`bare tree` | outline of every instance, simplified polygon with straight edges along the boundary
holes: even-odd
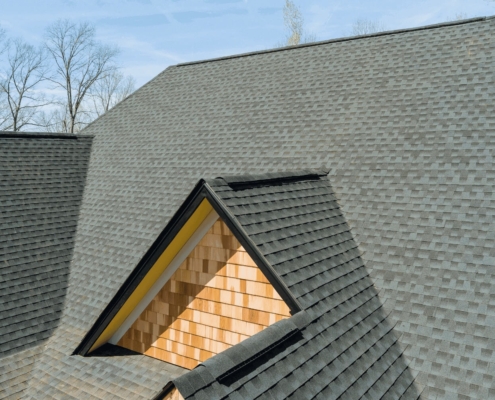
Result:
[[[351,35],[355,36],[364,35],[380,32],[386,29],[384,25],[381,22],[367,19],[359,19],[354,22],[352,29]]]
[[[0,89],[0,130],[8,130],[9,124],[9,112],[8,105],[6,101],[6,97],[4,93]]]
[[[41,114],[39,120],[40,125],[48,132],[68,132],[68,128],[70,124],[69,118],[65,108],[60,104],[52,104],[52,107],[48,110],[44,110]]]
[[[286,0],[285,5],[283,11],[284,23],[289,32],[289,35],[287,39],[287,45],[298,45],[301,41],[302,36],[303,32],[303,23],[304,23],[302,15],[300,11],[294,3],[294,2],[290,0]]]
[[[83,103],[94,84],[116,70],[114,60],[118,52],[116,48],[104,45],[95,40],[95,30],[93,26],[87,23],[76,24],[66,20],[59,20],[48,28],[46,36],[46,47],[55,65],[54,77],[50,79],[55,85],[65,93],[64,110],[62,114],[68,116],[68,123],[61,125],[66,132],[74,133],[81,129],[81,125],[85,125]]]
[[[20,131],[25,127],[31,125],[37,125],[36,118],[38,116],[40,108],[46,105],[43,93],[36,89],[40,83],[46,79],[47,68],[46,67],[45,56],[42,50],[26,43],[19,39],[15,39],[10,42],[7,48],[7,58],[5,68],[2,70],[0,80],[0,90],[2,98],[2,119],[0,128],[4,130]]]
[[[129,76],[125,76],[119,71],[115,70],[96,82],[89,92],[92,100],[92,105],[93,111],[97,116],[101,116],[110,109],[133,93],[135,89],[135,81],[133,77]]]
[[[5,124],[9,117],[8,106],[6,100],[5,93],[0,88],[0,129],[5,126]],[[0,29],[0,55],[4,52],[6,47],[5,43],[6,33],[5,35],[5,31],[1,26]]]
[[[455,16],[447,19],[447,22],[454,21],[460,21],[468,18],[468,17],[467,13],[461,12],[460,13],[456,13]]]
[[[303,43],[309,43],[317,40],[317,36],[311,33],[309,34],[304,32],[304,19],[301,12],[294,2],[290,0],[286,0],[285,5],[283,11],[284,25],[288,31],[288,35],[286,41],[282,43],[277,44],[276,47],[290,46],[297,45]]]
[[[0,26],[0,54],[1,54],[5,51],[6,47],[5,42],[6,37],[6,33],[4,29]]]
[[[71,120],[70,115],[66,106],[60,102],[54,101],[47,110],[44,110],[39,117],[39,125],[43,127],[48,132],[70,132]],[[78,132],[93,120],[93,114],[83,106],[79,110],[77,120],[74,127],[74,132]]]

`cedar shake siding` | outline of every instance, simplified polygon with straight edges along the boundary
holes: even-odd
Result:
[[[288,307],[224,223],[219,219],[198,244],[174,274],[121,339],[118,344],[129,349],[191,370],[200,363],[257,333],[274,323],[290,316],[290,312]]]

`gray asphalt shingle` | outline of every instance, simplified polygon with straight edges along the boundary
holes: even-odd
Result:
[[[60,320],[64,303],[78,217],[89,159],[92,138],[87,136],[20,134],[0,132],[0,339],[0,398],[20,398],[35,362],[41,352],[43,343],[50,337]]]
[[[68,397],[72,395],[58,383],[68,381],[79,398],[147,398],[158,392],[171,375],[161,363],[136,357],[87,358],[70,356],[199,178],[309,168],[330,168],[329,178],[338,202],[392,324],[424,398],[439,399],[462,398],[485,399],[495,396],[495,335],[492,322],[495,318],[495,218],[494,169],[495,19],[479,19],[468,22],[294,48],[170,67],[84,131],[94,137],[74,248],[62,319],[33,368],[28,397]],[[299,252],[277,244],[288,263],[279,267],[301,302],[324,310],[332,307],[314,293],[303,294],[303,277],[289,261]],[[315,244],[302,244],[300,255],[311,250],[316,262],[330,257]],[[259,219],[260,241],[274,242],[264,231],[278,222]],[[400,377],[388,395],[412,388]],[[347,241],[336,246],[334,257],[354,250]],[[324,221],[316,203],[311,205],[315,221]],[[376,320],[376,335],[387,338],[385,328]],[[285,215],[297,224],[297,210],[287,210]],[[307,268],[315,276],[326,273],[309,263]],[[38,215],[41,206],[34,203],[26,215]],[[383,393],[378,383],[368,397]],[[126,377],[115,393],[110,385]],[[10,223],[14,232],[17,217],[14,209]],[[338,353],[328,348],[322,356],[331,357]],[[348,360],[336,358],[334,362],[343,367]],[[347,383],[335,380],[335,391]],[[371,342],[368,355],[378,354]],[[361,349],[353,349],[348,357],[355,357]],[[340,293],[342,302],[351,300]],[[322,333],[311,330],[314,337]]]

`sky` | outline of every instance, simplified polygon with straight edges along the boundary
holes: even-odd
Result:
[[[89,22],[95,25],[98,39],[106,44],[117,45],[121,50],[118,59],[124,73],[135,77],[138,88],[169,66],[174,64],[272,48],[282,43],[287,35],[284,27],[282,10],[285,0],[15,0],[0,0],[0,24],[11,37],[20,37],[33,44],[42,44],[46,27],[58,19],[69,19]],[[305,32],[322,41],[350,35],[354,22],[359,19],[378,21],[388,30],[414,27],[443,22],[462,16],[466,18],[495,15],[495,1],[478,0],[293,0],[303,14]]]

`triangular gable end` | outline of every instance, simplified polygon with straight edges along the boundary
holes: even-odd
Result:
[[[162,233],[122,286],[73,354],[87,355],[107,342],[187,368],[193,368],[199,363],[255,334],[268,326],[302,309],[280,278],[262,255],[235,218],[205,181],[200,181]]]
[[[190,369],[209,358],[261,331],[273,323],[290,316],[289,308],[223,221],[218,217],[213,225],[175,271],[170,278],[132,325],[118,341],[118,345],[137,352]]]

